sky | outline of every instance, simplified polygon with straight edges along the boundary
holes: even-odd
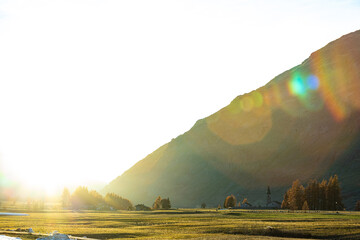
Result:
[[[272,1],[258,0],[181,0],[143,0],[0,0],[0,174],[3,182],[18,182],[27,187],[45,190],[50,194],[67,187],[108,183],[162,145],[190,129],[197,120],[208,116],[229,104],[235,97],[259,88],[279,74],[299,64],[313,52],[345,34],[360,29],[360,1],[307,0],[297,1],[276,0]]]

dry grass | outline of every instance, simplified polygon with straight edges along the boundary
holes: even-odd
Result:
[[[84,211],[78,212],[62,211],[29,212],[29,216],[0,216],[0,230],[23,228],[31,228],[38,233],[49,233],[55,230],[67,234],[80,237],[85,236],[89,238],[104,239],[137,238],[150,239],[186,239],[190,238],[205,239],[291,239],[299,238],[314,239],[360,239],[360,214],[353,212],[342,212],[338,213],[332,212],[305,213],[301,212],[295,213],[282,211],[220,210],[222,211],[193,209],[182,209],[178,210],[144,212],[126,211],[106,212]],[[19,236],[24,239],[37,239],[35,235],[26,234]],[[6,235],[18,236],[20,235],[7,232]]]

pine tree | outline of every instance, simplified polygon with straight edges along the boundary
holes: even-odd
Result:
[[[63,207],[65,208],[70,206],[70,200],[71,196],[69,191],[66,187],[65,189],[64,187],[63,192],[61,196],[62,206]]]
[[[357,200],[355,207],[355,211],[360,211],[360,199],[358,202]]]
[[[306,199],[302,207],[302,210],[306,211],[305,212],[309,210],[309,207],[307,202]]]
[[[305,189],[305,200],[307,201],[309,208],[309,209],[314,210],[319,208],[319,183],[316,181],[318,180],[310,180],[308,183],[307,187]]]
[[[105,196],[104,200],[106,203],[107,204],[113,208],[119,210],[126,210],[133,209],[133,205],[129,200],[118,195],[114,193],[109,193]]]
[[[102,195],[95,191],[89,191],[87,187],[80,186],[75,190],[71,196],[71,204],[73,208],[88,209],[93,209],[97,208],[99,204],[103,204],[104,202]]]
[[[283,209],[289,209],[289,196],[288,198],[289,192],[288,194],[289,190],[284,194],[284,198],[282,202],[281,207]]]
[[[334,196],[335,206],[334,210],[343,210],[344,208],[344,204],[342,203],[341,190],[339,180],[337,175],[334,175],[332,185],[333,192]]]
[[[335,176],[331,176],[327,185],[326,192],[326,196],[327,202],[326,209],[329,210],[342,210],[344,207],[341,196],[341,191],[337,175],[333,175]]]
[[[153,209],[161,209],[161,198],[162,197],[158,196],[155,201],[153,205]]]
[[[328,182],[326,189],[326,198],[327,202],[326,206],[326,210],[335,210],[335,201],[333,185],[333,177],[331,176]]]
[[[323,179],[319,186],[319,210],[326,210],[327,208],[326,190],[327,188],[327,181],[324,179]]]
[[[171,204],[169,198],[165,199],[161,199],[160,203],[161,205],[161,209],[169,209],[171,208]]]
[[[313,187],[312,191],[313,197],[313,208],[309,208],[313,210],[318,210],[319,208],[319,187],[320,185],[318,181],[316,179],[313,183]]]
[[[87,209],[91,207],[91,205],[88,188],[86,187],[80,186],[75,190],[71,196],[71,201],[72,207],[76,209],[78,208],[82,208]]]
[[[104,201],[103,196],[98,193],[97,191],[93,190],[89,192],[89,201],[92,206],[98,206],[100,204],[104,203]]]
[[[304,188],[301,184],[299,180],[295,180],[293,183],[288,195],[289,199],[289,208],[292,210],[298,210],[302,209],[302,206],[305,200],[304,192]]]

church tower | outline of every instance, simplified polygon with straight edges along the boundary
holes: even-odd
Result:
[[[271,203],[272,202],[271,197],[270,187],[268,185],[267,192],[267,201],[266,206],[269,206]]]

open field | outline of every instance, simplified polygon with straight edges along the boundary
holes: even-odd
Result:
[[[167,239],[171,238],[184,239],[188,238],[209,239],[294,239],[298,238],[307,239],[360,239],[360,213],[352,212],[313,212],[309,213],[297,212],[257,210],[234,210],[181,209],[177,210],[140,212],[132,211],[98,212],[92,211],[82,211],[78,212],[68,211],[25,212],[30,216],[0,216],[0,235],[17,236],[23,239],[35,239],[39,236],[29,234],[11,233],[6,230],[31,228],[37,233],[49,233],[55,230],[69,235],[81,237],[85,236],[89,238],[102,239],[137,238],[148,239]]]

